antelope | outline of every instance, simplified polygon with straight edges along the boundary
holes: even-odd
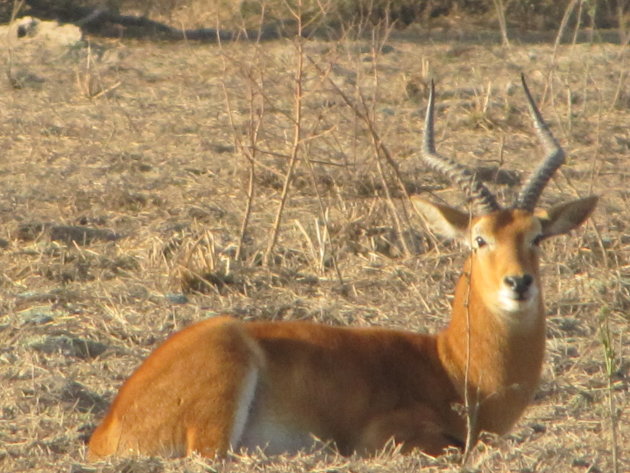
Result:
[[[462,242],[471,249],[455,289],[450,324],[436,335],[378,328],[342,328],[306,322],[243,322],[224,315],[196,323],[173,335],[157,348],[122,386],[107,415],[94,432],[88,446],[88,459],[95,460],[110,456],[144,455],[176,457],[197,453],[203,456],[225,455],[229,450],[263,448],[269,455],[312,447],[316,438],[332,442],[341,454],[374,454],[392,440],[405,453],[415,449],[437,456],[447,448],[474,444],[482,430],[502,435],[513,426],[530,402],[540,380],[545,347],[545,318],[539,262],[539,243],[546,238],[567,233],[585,221],[596,206],[597,197],[591,196],[540,211],[534,210],[544,188],[566,156],[544,121],[522,76],[522,84],[535,130],[546,156],[510,206],[504,209],[471,170],[436,152],[434,142],[434,84],[430,88],[421,155],[428,168],[449,178],[468,195],[475,212],[464,211],[415,197],[412,202],[434,233]]]

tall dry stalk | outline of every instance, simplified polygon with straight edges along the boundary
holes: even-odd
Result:
[[[551,64],[554,65],[556,60],[558,48],[565,30],[568,24],[570,18],[577,4],[583,0],[572,0],[567,6],[564,13],[560,23],[554,44],[553,54]],[[579,22],[576,27],[577,29],[579,26]]]
[[[619,473],[620,457],[619,451],[618,416],[613,385],[613,380],[617,371],[618,360],[609,324],[610,312],[607,307],[603,307],[600,312],[600,322],[599,333],[604,355],[607,385],[608,413],[610,419],[611,451],[613,473]]]
[[[345,284],[343,276],[337,260],[337,249],[331,236],[331,227],[328,215],[328,211],[318,187],[315,172],[314,164],[309,152],[304,152],[303,157],[308,169],[314,191],[316,193],[319,209],[321,219],[324,225],[325,231],[323,237],[318,230],[318,239],[320,246],[327,244],[330,249],[330,258],[341,288],[345,289]],[[323,250],[320,250],[320,270],[325,266],[324,258],[325,254]],[[311,140],[306,144],[311,143]],[[318,228],[316,223],[316,230]]]
[[[383,190],[394,221],[399,239],[406,254],[410,256],[411,252],[408,247],[401,220],[391,194],[383,166],[381,161],[384,158],[394,171],[398,178],[397,181],[401,189],[403,195],[409,200],[409,196],[402,180],[398,166],[385,143],[381,139],[376,129],[376,123],[373,115],[369,113],[364,97],[360,94],[361,105],[363,109],[363,116],[369,131],[374,150],[375,162]],[[404,218],[409,226],[409,217],[403,204]]]
[[[628,31],[628,24],[630,21],[630,15],[626,15],[626,9],[630,6],[630,2],[621,2],[621,1],[617,3],[617,12],[618,24],[619,36],[620,44],[626,47],[630,42],[630,34]]]
[[[234,258],[238,261],[243,257],[243,248],[248,230],[255,196],[255,177],[257,157],[259,134],[265,111],[264,106],[265,100],[259,100],[259,91],[263,89],[263,68],[258,68],[256,72],[261,75],[256,79],[250,73],[250,86],[248,91],[249,111],[249,121],[247,137],[248,143],[244,144],[236,128],[234,118],[233,109],[224,78],[221,82],[224,98],[234,141],[236,148],[247,161],[248,177],[245,208],[241,222],[237,246]],[[225,56],[223,56],[224,71],[226,70]],[[224,73],[221,78],[227,77]]]
[[[302,16],[302,0],[298,0],[296,7],[292,8],[287,4],[289,10],[292,16],[297,22],[297,33],[294,40],[296,57],[296,64],[294,80],[293,107],[293,131],[290,156],[287,170],[284,179],[283,187],[274,222],[266,251],[264,257],[264,263],[269,266],[272,261],[273,251],[278,239],[284,211],[297,162],[302,150],[302,127],[304,72],[304,46]]]
[[[221,86],[229,123],[232,133],[235,148],[248,162],[249,178],[247,189],[247,196],[244,213],[240,227],[239,238],[234,259],[241,260],[243,244],[248,227],[251,214],[251,210],[255,193],[255,146],[249,148],[243,144],[240,133],[238,133],[234,118],[234,111],[224,78],[229,77],[227,65],[227,57],[224,51],[221,55],[223,71],[221,75]],[[252,115],[253,111],[250,106],[250,143],[256,144],[257,134],[261,120],[258,120],[256,125],[252,127]],[[222,52],[222,42],[219,37],[217,43]],[[250,87],[250,105],[253,99],[252,89]]]
[[[7,38],[7,67],[6,72],[7,78],[12,87],[19,88],[21,85],[18,80],[14,75],[13,70],[14,55],[13,48],[13,43],[11,38]],[[16,19],[18,14],[25,4],[25,0],[13,0],[13,2],[9,24],[12,25]],[[9,27],[7,35],[10,35],[12,30]]]
[[[328,82],[360,121],[365,125],[369,133],[374,151],[375,161],[382,187],[396,227],[396,231],[404,251],[408,255],[413,253],[409,248],[405,234],[403,222],[410,229],[410,218],[404,203],[402,207],[402,218],[399,212],[390,191],[382,161],[386,163],[392,170],[401,193],[405,197],[404,201],[409,202],[409,195],[397,163],[388,147],[379,134],[374,112],[373,105],[377,103],[377,97],[373,97],[368,101],[357,85],[356,93],[358,97],[357,101],[353,100],[334,80],[325,73],[324,69],[313,60],[308,58],[321,75],[326,75]],[[373,36],[372,49],[372,60],[375,77],[376,89],[378,89],[378,77],[376,64],[378,59],[378,53],[381,49],[382,44],[377,44]],[[392,29],[386,28],[387,33]]]
[[[507,27],[507,22],[505,12],[505,7],[502,0],[492,0],[495,7],[500,28],[503,46],[507,47],[508,49],[512,47],[509,39]]]
[[[471,314],[469,308],[469,304],[471,293],[471,288],[472,272],[475,266],[471,265],[470,270],[464,273],[463,277],[467,278],[467,288],[465,297],[466,319],[466,360],[464,376],[464,412],[467,430],[463,455],[461,464],[463,470],[469,461],[471,453],[476,441],[473,434],[476,429],[476,424],[479,407],[479,391],[475,396],[475,403],[471,403],[471,393],[469,389],[470,375],[471,348],[472,344],[471,331]],[[473,219],[473,208],[469,204],[468,209],[469,219]],[[471,233],[468,238],[472,241],[473,237]],[[467,195],[467,199],[470,203],[472,201]]]
[[[241,142],[239,145],[242,153],[248,161],[248,182],[246,192],[247,198],[244,213],[239,232],[238,243],[235,256],[236,261],[242,258],[243,248],[249,226],[253,203],[256,194],[255,189],[255,171],[257,156],[257,146],[261,124],[263,123],[264,109],[264,101],[261,99],[259,108],[255,106],[256,98],[256,94],[253,88],[249,88],[250,113],[248,138],[250,142],[245,147]]]

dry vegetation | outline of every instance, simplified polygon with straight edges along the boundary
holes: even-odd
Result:
[[[548,352],[542,385],[530,409],[510,436],[486,439],[474,449],[464,471],[501,472],[606,472],[630,470],[627,447],[630,443],[628,382],[630,250],[630,99],[627,48],[613,44],[514,44],[509,50],[492,43],[415,41],[411,34],[388,37],[384,28],[370,40],[327,41],[287,39],[264,43],[200,44],[98,39],[62,50],[33,40],[11,51],[11,77],[0,82],[0,289],[0,471],[89,472],[311,471],[316,472],[463,471],[457,454],[432,460],[419,454],[403,457],[389,450],[372,459],[342,458],[324,449],[290,458],[239,454],[227,461],[142,459],[85,464],[85,441],[124,379],[154,347],[176,329],[225,311],[245,320],[313,320],[327,324],[394,327],[435,333],[448,322],[449,297],[464,256],[457,247],[428,236],[406,200],[406,194],[427,194],[457,205],[463,198],[422,167],[417,155],[428,78],[438,80],[438,149],[470,165],[482,167],[491,186],[509,202],[520,180],[540,157],[519,86],[519,71],[525,72],[544,113],[571,158],[543,196],[544,205],[596,192],[603,197],[594,218],[580,232],[545,243],[544,268],[548,315]],[[286,198],[280,221],[277,214],[283,194]]]

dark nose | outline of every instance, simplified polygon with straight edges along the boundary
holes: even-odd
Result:
[[[528,274],[520,276],[508,276],[504,278],[505,284],[521,296],[528,290],[531,285],[533,281],[533,277]]]

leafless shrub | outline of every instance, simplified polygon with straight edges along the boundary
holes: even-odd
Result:
[[[413,471],[462,471],[461,457],[453,453],[433,460],[418,454],[403,457],[390,448],[374,458],[343,458],[325,449],[288,458],[236,452],[227,461],[139,459],[95,465],[82,464],[83,443],[97,419],[97,412],[150,350],[174,331],[194,321],[227,311],[244,320],[283,319],[362,326],[376,325],[435,332],[444,326],[461,252],[450,244],[435,243],[413,214],[405,215],[406,194],[427,193],[456,205],[462,197],[427,173],[416,161],[427,79],[434,76],[443,92],[440,149],[475,167],[485,167],[488,185],[508,198],[538,152],[519,95],[514,93],[518,70],[526,69],[539,100],[555,132],[570,153],[566,169],[549,186],[543,203],[593,192],[604,196],[592,223],[569,238],[546,243],[543,249],[548,313],[548,358],[544,378],[533,406],[511,436],[486,439],[472,451],[466,468],[487,471],[627,471],[627,324],[630,251],[626,160],[629,152],[626,49],[615,44],[519,44],[519,29],[511,29],[511,52],[488,45],[415,42],[397,39],[389,24],[359,19],[336,41],[290,39],[265,43],[169,44],[138,41],[98,40],[100,47],[116,52],[100,90],[120,81],[114,93],[98,95],[75,85],[77,70],[87,79],[85,49],[30,65],[45,80],[37,91],[6,88],[0,96],[0,144],[6,157],[0,162],[0,289],[0,368],[2,409],[0,467],[4,471],[209,471]],[[76,227],[105,229],[125,238],[92,238],[90,232],[67,230]],[[59,349],[38,350],[27,342],[50,338]],[[84,340],[104,345],[103,352],[80,351]],[[276,225],[279,203],[289,174],[281,222]],[[302,55],[301,93],[297,93],[296,65]],[[67,229],[52,240],[51,224]],[[170,2],[152,4],[167,13]],[[273,229],[278,237],[269,252]]]

